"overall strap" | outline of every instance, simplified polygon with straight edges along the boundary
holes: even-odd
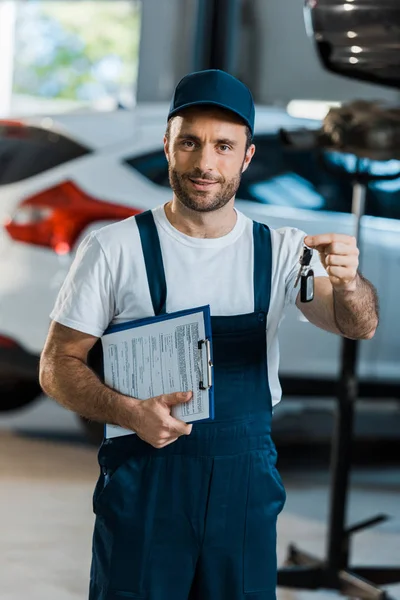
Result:
[[[165,314],[166,310],[167,287],[166,282],[161,249],[159,238],[152,211],[149,210],[139,214],[135,217],[139,231],[144,259],[146,268],[148,283],[155,315]]]
[[[270,228],[266,225],[254,221],[253,226],[254,256],[254,311],[268,313],[269,309],[271,292],[272,268],[272,249]]]

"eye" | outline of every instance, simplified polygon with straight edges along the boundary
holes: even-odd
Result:
[[[184,147],[190,149],[194,148],[195,145],[193,141],[189,140],[183,140],[181,144]]]
[[[220,150],[222,150],[222,152],[226,152],[230,150],[230,146],[227,145],[227,144],[223,144],[219,146]]]

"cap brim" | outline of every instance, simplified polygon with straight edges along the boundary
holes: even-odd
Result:
[[[252,134],[253,133],[251,125],[245,116],[228,106],[222,103],[210,101],[194,101],[196,102],[191,102],[183,105],[177,108],[170,112],[168,116],[168,120],[177,114],[186,109],[195,106],[215,106],[221,108],[230,112],[234,114],[240,118],[249,128]]]

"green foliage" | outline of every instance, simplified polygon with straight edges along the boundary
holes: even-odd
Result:
[[[19,5],[16,28],[16,40],[14,92],[56,98],[76,100],[94,100],[106,95],[118,96],[122,90],[133,90],[137,76],[140,30],[140,8],[137,2],[126,0],[68,2],[62,1],[53,2],[45,1]]]

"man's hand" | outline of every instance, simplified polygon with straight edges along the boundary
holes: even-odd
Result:
[[[329,277],[315,277],[315,293],[313,302],[307,303],[301,303],[298,296],[296,304],[309,321],[321,328],[351,339],[371,339],[374,335],[379,322],[378,305],[378,297],[374,286],[358,272],[359,260],[359,251],[355,238],[350,236],[330,233],[305,237],[304,243],[311,248],[316,249],[319,253],[321,261]]]
[[[85,418],[103,423],[114,424],[136,432],[142,439],[159,449],[175,441],[179,436],[191,434],[192,426],[174,418],[171,414],[172,407],[192,399],[192,392],[168,394],[142,401],[122,394],[104,385],[86,363],[88,353],[98,338],[52,321],[49,333],[41,358],[40,369],[40,382],[45,392],[65,407],[76,412]]]
[[[132,428],[139,436],[143,440],[156,448],[162,448],[174,442],[182,435],[190,435],[193,426],[171,416],[171,410],[173,406],[189,401],[192,397],[192,392],[180,393],[163,395],[142,401],[138,401],[135,412],[135,424]]]
[[[311,248],[316,249],[319,253],[322,264],[327,272],[332,285],[335,291],[340,292],[355,291],[357,286],[357,278],[359,262],[359,251],[355,237],[342,234],[329,233],[305,237],[304,243]]]

